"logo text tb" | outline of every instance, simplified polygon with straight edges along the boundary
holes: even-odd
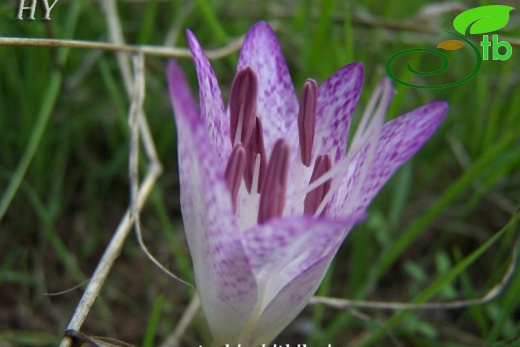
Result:
[[[512,54],[512,48],[511,44],[505,41],[498,41],[498,35],[494,34],[496,35],[492,35],[492,41],[490,41],[488,35],[483,35],[483,39],[480,44],[483,50],[483,60],[489,60],[489,47],[492,46],[492,59],[497,60],[504,61],[510,58]],[[505,48],[505,54],[501,54],[499,51],[500,46]]]

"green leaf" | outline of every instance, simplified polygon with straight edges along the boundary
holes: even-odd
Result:
[[[456,17],[453,22],[453,25],[456,30],[464,36],[469,26],[470,28],[470,34],[483,34],[499,30],[508,24],[509,18],[509,12],[515,8],[503,5],[488,5],[486,6],[477,7],[463,12]]]
[[[437,46],[437,48],[440,48],[446,50],[457,50],[463,47],[465,44],[463,41],[459,40],[449,40],[441,42]]]

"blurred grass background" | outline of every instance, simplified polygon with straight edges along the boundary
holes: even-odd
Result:
[[[128,203],[128,145],[127,112],[129,104],[114,54],[92,50],[33,47],[0,47],[0,346],[56,346],[89,278]],[[478,76],[455,88],[437,90],[415,89],[398,85],[388,119],[433,100],[442,99],[451,103],[447,119],[432,140],[392,178],[370,208],[370,217],[350,234],[320,289],[319,295],[378,301],[416,302],[479,298],[498,283],[507,270],[518,233],[515,221],[520,193],[520,53],[516,45],[509,61],[484,61]],[[404,49],[420,47],[433,48],[448,37],[442,30],[451,30],[452,19],[463,10],[492,3],[488,1],[446,2],[413,1],[301,1],[119,0],[118,8],[126,42],[135,44],[186,46],[183,29],[191,27],[205,48],[217,48],[244,34],[255,21],[266,20],[276,27],[297,91],[308,76],[321,82],[340,67],[355,60],[364,63],[366,77],[360,104],[355,112],[359,116],[375,84],[384,76],[386,59]],[[453,310],[395,312],[379,310],[340,311],[321,306],[308,307],[277,339],[277,343],[347,346],[519,346],[520,316],[520,276],[515,275],[497,299],[482,306]],[[193,292],[170,280],[147,260],[131,236],[125,246],[82,330],[88,334],[113,337],[137,346],[157,346],[174,329]],[[145,207],[142,216],[146,243],[158,259],[184,279],[192,280],[190,260],[182,229],[178,196],[175,129],[164,76],[166,58],[146,56],[147,87],[145,108],[165,171]],[[17,0],[5,0],[0,5],[0,36],[39,37],[108,41],[106,21],[98,0],[58,0],[49,21],[35,20],[15,21]],[[473,59],[466,51],[451,54],[448,74],[426,83],[456,81],[472,70]],[[232,82],[238,53],[212,61],[225,96]],[[208,345],[211,339],[200,313],[183,338],[183,346]],[[510,23],[500,34],[504,37],[519,38],[520,15],[513,11]],[[192,62],[182,59],[195,94],[197,86]],[[398,76],[420,83],[425,81],[404,74],[405,63],[396,67]],[[82,283],[78,288],[59,295],[47,295],[70,289]]]

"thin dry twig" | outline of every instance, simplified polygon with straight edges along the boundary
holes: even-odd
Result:
[[[133,218],[138,242],[142,250],[145,254],[155,265],[169,276],[178,281],[194,289],[193,285],[177,276],[165,268],[150,252],[143,241],[140,220],[139,210],[137,205],[138,199],[139,177],[138,167],[139,149],[139,134],[140,132],[139,123],[145,123],[143,116],[142,108],[144,100],[145,90],[144,61],[144,56],[141,54],[134,56],[135,85],[140,87],[136,90],[134,99],[136,102],[131,105],[136,107],[130,112],[129,123],[131,131],[130,159],[129,172],[131,187],[131,214]],[[152,142],[148,143],[147,154],[149,157],[156,155],[154,146]],[[148,150],[152,152],[151,156],[149,155]]]
[[[127,211],[123,217],[118,227],[104,253],[91,279],[88,284],[86,289],[68,325],[67,330],[79,330],[99,293],[101,288],[122,248],[123,244],[131,229],[133,222],[130,211]],[[152,188],[160,174],[160,170],[157,170],[157,166],[150,166],[149,170],[139,190],[138,201],[138,209],[142,208]],[[71,341],[69,337],[64,337],[59,347],[71,347]]]
[[[75,311],[66,330],[72,330],[79,331],[81,326],[89,312],[103,285],[115,261],[118,256],[134,222],[136,211],[140,210],[162,170],[156,156],[148,158],[151,162],[144,180],[142,186],[135,189],[134,199],[132,202],[132,211],[129,207],[104,253]],[[141,112],[142,105],[144,97],[144,85],[143,70],[141,64],[136,64],[134,84],[132,99],[129,115],[130,120],[136,119]],[[61,343],[60,347],[70,347],[72,342],[70,336],[65,336]],[[137,127],[140,122],[131,122],[133,126],[132,134],[135,134]],[[145,120],[141,120],[141,123],[145,123]],[[149,144],[145,148],[154,145]]]
[[[178,281],[193,288],[193,285],[175,275],[164,267],[150,252],[143,241],[141,229],[139,212],[135,205],[137,194],[139,177],[138,173],[139,139],[140,132],[143,138],[143,142],[146,153],[151,162],[159,162],[154,143],[146,121],[146,117],[142,106],[144,101],[145,91],[144,55],[140,51],[134,58],[133,62],[135,75],[134,77],[135,85],[141,88],[137,91],[131,91],[130,63],[128,55],[124,54],[118,54],[118,64],[130,99],[134,100],[138,98],[135,111],[130,113],[129,123],[132,131],[130,157],[130,173],[131,191],[132,195],[131,200],[131,207],[135,223],[136,236],[141,249],[150,260],[161,270],[169,276]],[[102,3],[108,24],[110,37],[117,44],[125,44],[116,4],[114,0],[107,0]],[[140,131],[138,125],[142,128]]]
[[[494,286],[482,297],[476,299],[462,300],[458,300],[450,302],[430,303],[415,304],[411,303],[389,302],[379,302],[356,300],[351,300],[339,298],[335,298],[316,296],[311,299],[310,304],[316,305],[321,304],[337,309],[350,309],[354,307],[359,308],[377,309],[384,310],[435,310],[467,308],[467,307],[483,305],[495,299],[502,294],[515,272],[519,257],[520,241],[520,237],[513,247],[513,251],[511,256],[511,260],[507,270],[499,282]]]
[[[0,46],[22,46],[29,47],[33,46],[50,47],[65,47],[72,48],[95,49],[106,51],[118,52],[136,54],[140,52],[146,55],[181,58],[191,58],[191,53],[188,48],[167,47],[147,45],[131,45],[102,42],[79,40],[51,39],[45,38],[30,38],[8,37],[0,37]],[[214,49],[209,49],[205,51],[209,59],[217,59],[225,57],[239,50],[242,44],[243,36],[230,41],[224,46]]]
[[[129,112],[129,123],[131,130],[131,148],[129,170],[131,185],[131,203],[120,224],[101,259],[71,319],[66,331],[78,331],[89,312],[111,268],[119,254],[133,224],[135,223],[139,242],[143,250],[152,261],[171,276],[182,282],[186,283],[168,271],[148,252],[142,240],[139,221],[139,212],[157,179],[162,171],[162,167],[158,158],[152,136],[142,108],[145,94],[144,61],[145,48],[124,45],[120,24],[113,0],[103,2],[112,40],[116,41],[116,44],[101,44],[102,48],[115,51],[136,53],[134,60],[134,78],[131,77],[128,57],[125,53],[118,55],[118,61],[127,93],[132,101]],[[148,171],[140,188],[139,184],[138,165],[139,135],[141,135],[146,155],[149,162]],[[77,45],[77,41],[58,41],[56,45],[73,43],[68,47],[98,48],[95,44]],[[59,347],[70,347],[72,342],[71,336],[65,335]],[[44,46],[50,42],[37,41]],[[17,43],[21,43],[24,39],[20,39]]]
[[[83,282],[76,285],[71,288],[69,288],[65,290],[57,292],[46,292],[42,294],[45,296],[60,296],[71,292],[83,286],[89,282],[88,278],[87,280],[83,281]]]
[[[116,4],[114,0],[106,0],[101,2],[103,11],[104,11],[106,20],[108,27],[108,34],[111,42],[120,45],[124,45],[125,43],[122,30],[120,23]],[[130,65],[128,56],[119,50],[116,55],[121,74],[126,88],[127,93],[131,98],[131,80]],[[140,54],[141,50],[137,50],[136,54]]]

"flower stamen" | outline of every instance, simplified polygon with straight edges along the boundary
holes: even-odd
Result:
[[[321,185],[316,188],[308,193],[307,194],[304,200],[304,214],[309,215],[314,215],[324,198],[330,190],[332,181],[333,180],[329,179]],[[310,183],[314,182],[332,168],[332,162],[329,154],[325,155],[319,155],[315,162],[313,171],[310,179]],[[322,209],[320,216],[324,217],[327,212],[327,206]]]
[[[256,116],[251,137],[249,142],[246,147],[247,157],[247,163],[244,178],[248,193],[251,193],[252,189],[256,189],[259,194],[261,191],[264,177],[267,164],[265,148],[263,136],[263,127],[260,118]],[[254,175],[256,168],[256,164],[257,156],[259,156],[258,176],[257,185],[254,181]]]
[[[234,145],[240,142],[245,146],[249,143],[255,122],[256,111],[257,107],[258,81],[257,76],[252,68],[247,67],[238,71],[234,79],[231,87],[229,100],[230,122],[230,136],[232,144]]]
[[[309,167],[311,163],[311,157],[314,140],[316,117],[316,109],[318,93],[318,87],[316,81],[312,79],[307,79],[302,89],[300,99],[300,106],[298,114],[298,126],[300,150],[302,163],[307,167]]]
[[[237,208],[237,201],[240,184],[242,180],[246,166],[246,151],[242,145],[238,144],[233,149],[227,163],[224,176],[226,180],[228,187],[230,191],[234,212]]]
[[[261,224],[273,218],[282,216],[285,206],[286,192],[287,188],[288,170],[290,151],[289,147],[284,140],[280,139],[275,142],[269,161],[260,197],[258,217],[258,223]]]
[[[260,172],[263,160],[264,164],[265,167],[265,156],[264,158],[259,154],[255,154],[255,158],[253,171],[252,182],[252,187],[258,187],[257,193],[260,193],[260,186],[261,188],[260,181]]]

